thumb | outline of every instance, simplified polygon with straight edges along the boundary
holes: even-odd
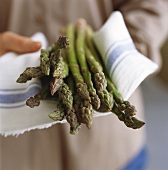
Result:
[[[3,47],[5,51],[5,52],[12,51],[18,53],[23,53],[34,52],[40,49],[41,47],[41,42],[36,42],[31,40],[30,38],[16,34],[17,33],[8,32],[4,32],[2,38],[3,36]]]

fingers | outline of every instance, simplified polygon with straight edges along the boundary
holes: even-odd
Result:
[[[39,42],[35,42],[30,39],[30,38],[16,34],[16,33],[9,32],[6,32],[2,33],[0,38],[1,38],[2,42],[1,40],[1,45],[0,49],[2,46],[3,52],[1,49],[1,53],[6,53],[4,52],[12,51],[18,53],[23,53],[34,52],[40,49],[41,47],[41,43]]]

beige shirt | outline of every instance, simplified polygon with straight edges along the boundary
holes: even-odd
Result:
[[[119,121],[115,115],[108,116],[94,119],[92,128],[89,130],[83,126],[78,135],[73,136],[68,133],[69,129],[69,125],[56,125],[48,129],[30,131],[16,138],[12,137],[1,137],[1,164],[0,166],[2,170],[77,170],[115,170],[121,168],[129,162],[138,152],[145,142],[145,127],[138,130],[133,130],[126,127],[123,123]],[[47,37],[50,43],[54,42],[59,35],[59,27],[71,22],[75,22],[77,18],[83,17],[96,30],[100,28],[113,10],[121,10],[130,33],[138,49],[143,53],[158,63],[161,63],[159,52],[160,46],[163,42],[168,29],[167,18],[168,5],[166,0],[100,0],[25,0],[0,0],[0,31],[10,30],[23,35],[29,36],[38,31],[42,31]],[[136,106],[138,112],[137,117],[143,120],[143,106],[139,89],[130,98],[131,103]]]

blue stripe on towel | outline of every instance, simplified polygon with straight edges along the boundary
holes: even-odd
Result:
[[[127,42],[123,44],[119,44],[116,46],[117,47],[113,49],[108,56],[107,63],[106,62],[107,70],[110,70],[112,66],[118,57],[122,54],[127,51],[130,51],[135,50],[135,46],[133,42],[132,41],[128,41],[130,42]],[[112,47],[116,44],[114,44],[109,48],[114,48]],[[110,50],[111,49],[107,50],[110,51]]]
[[[36,94],[40,91],[41,87],[30,87],[29,90],[24,93],[22,93],[12,94],[12,91],[11,94],[4,94],[0,94],[0,104],[12,104],[22,102],[26,100],[30,97]]]
[[[130,38],[125,38],[127,39],[118,40],[112,43],[108,48],[105,55],[106,57],[107,55],[113,46],[114,48],[114,45],[121,44],[125,43],[125,44],[131,41],[132,43],[132,39]]]
[[[21,107],[26,106],[26,103],[22,104],[19,104],[15,106],[0,106],[0,109],[12,109]]]
[[[120,170],[145,170],[145,169],[147,165],[148,156],[148,152],[146,146],[144,146],[136,156],[123,168]]]
[[[116,69],[126,58],[126,57],[134,54],[137,53],[137,50],[135,51],[130,52],[132,53],[126,54],[123,56],[122,55],[122,59],[114,66],[116,67],[113,67],[113,70],[110,70],[110,77],[113,77],[113,73],[114,74]],[[111,71],[112,71],[112,72],[111,73]]]
[[[31,82],[27,87],[23,88],[7,89],[0,89],[0,92],[13,92],[16,91],[14,92],[19,91],[23,91],[27,89],[33,85],[36,85],[41,86],[41,83],[39,82]]]
[[[29,86],[25,88],[15,89],[0,89],[0,104],[13,104],[22,102],[26,100],[30,97],[36,94],[40,91],[41,88],[40,83],[34,83],[36,82],[29,84]]]

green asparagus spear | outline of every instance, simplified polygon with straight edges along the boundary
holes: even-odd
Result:
[[[134,117],[136,113],[136,111],[135,107],[128,102],[129,101],[124,101],[124,98],[123,100],[122,96],[115,87],[111,80],[107,77],[106,76],[107,81],[107,85],[109,92],[113,94],[114,96],[115,102],[113,107],[111,111],[117,115],[119,119],[120,120],[124,122],[126,126],[134,129],[141,128],[145,123],[142,121],[141,121]]]
[[[93,121],[93,110],[92,106],[89,101],[82,101],[84,102],[80,102],[82,103],[80,104],[78,109],[78,113],[80,113],[80,115],[79,115],[81,123],[87,124],[85,125],[89,128],[91,128]]]
[[[26,68],[26,69],[22,74],[21,73],[18,79],[15,81],[18,83],[25,83],[33,78],[40,78],[44,76],[44,74],[41,69],[40,67],[30,67]]]
[[[60,75],[62,70],[61,66],[62,66],[61,58],[62,58],[61,54],[61,50],[57,50],[57,51],[52,52],[50,56],[50,61],[51,65],[50,63],[52,71],[52,76],[55,77],[56,77],[56,74]]]
[[[68,109],[72,109],[73,103],[73,98],[72,93],[69,89],[68,85],[67,84],[63,82],[61,86],[58,90],[58,93],[59,97],[61,100],[64,106],[68,108]]]
[[[101,101],[101,108],[98,110],[104,111],[110,111],[112,109],[114,101],[113,99],[113,95],[109,93],[106,89],[107,85],[107,81],[105,77],[105,75],[102,69],[103,69],[101,65],[94,57],[91,51],[87,45],[85,45],[85,49],[86,55],[87,60],[94,78],[94,83],[96,87],[97,93]],[[103,110],[102,109],[103,107]]]
[[[77,115],[79,122],[83,123],[84,124],[89,128],[91,128],[91,127],[93,120],[93,110],[92,106],[90,102],[86,100],[83,100],[78,93],[75,93],[74,98],[74,105],[75,111]]]
[[[80,65],[81,71],[84,78],[85,83],[87,84],[89,93],[91,98],[91,103],[97,110],[100,106],[100,100],[93,85],[91,74],[88,67],[86,59],[85,48],[85,29],[87,24],[86,23],[84,19],[79,19],[76,24],[76,32],[77,36],[76,40],[76,44],[77,58]]]
[[[60,55],[54,55],[55,53],[52,53],[50,58],[51,62],[51,66],[53,66],[53,77],[50,82],[50,89],[52,96],[54,95],[57,90],[58,90],[61,85],[63,81],[63,77],[64,79],[67,75],[68,77],[69,70],[67,62],[62,56],[60,58]],[[57,53],[57,52],[61,50],[58,50],[56,53]]]
[[[47,83],[41,90],[40,92],[33,97],[31,97],[26,101],[26,105],[32,108],[33,108],[40,105],[40,101],[45,99],[49,94],[49,86]]]
[[[90,67],[90,69],[93,75],[94,79],[94,81],[97,91],[101,92],[106,89],[107,85],[107,81],[104,74],[101,64],[97,61],[96,60],[91,51],[87,46],[86,44],[85,46],[86,58],[88,63]]]
[[[74,36],[75,38],[74,26],[71,24],[67,26],[67,36],[69,37],[70,41],[71,42],[67,51],[67,57],[68,63],[74,79],[76,84],[77,91],[84,100],[89,100],[89,101],[91,100],[90,97],[86,83],[85,83],[80,71],[80,70],[76,56],[75,49],[75,41]]]
[[[75,111],[73,107],[73,98],[72,93],[67,84],[66,83],[62,83],[61,87],[58,90],[58,94],[60,99],[65,107],[66,117],[67,121],[70,125],[70,133],[73,134],[77,134],[79,130],[80,124],[78,121],[77,116],[75,113]]]
[[[49,53],[51,53],[60,49],[64,49],[68,47],[69,45],[69,41],[68,37],[64,36],[59,36],[59,39],[53,44],[52,45],[49,51],[51,52]]]
[[[84,100],[80,97],[79,93],[77,93],[75,86],[75,82],[72,75],[71,76],[71,72],[68,77],[66,79],[68,85],[72,92],[74,100],[74,104],[75,112],[77,116],[79,122],[82,123],[86,124],[87,127],[90,128],[92,124],[93,118],[93,109],[91,104],[90,103],[90,102]]]
[[[110,111],[112,108],[114,103],[113,96],[113,95],[108,92],[106,88],[107,88],[107,82],[105,78],[105,75],[103,71],[99,71],[101,72],[97,72],[93,73],[94,82],[97,92],[99,98],[101,102],[101,106],[100,110],[102,110],[102,108],[104,108],[103,110],[105,109],[106,111]],[[97,69],[93,69],[91,70],[95,70]]]
[[[101,111],[103,107],[103,111],[111,111],[112,108],[114,104],[113,94],[109,93],[106,89],[102,91],[99,91],[97,92],[99,97],[101,101],[101,105],[100,109]]]
[[[52,112],[48,114],[49,117],[55,121],[62,121],[65,117],[64,107],[62,103],[59,101],[58,102],[56,105],[56,109]]]
[[[66,113],[66,119],[67,121],[70,125],[70,134],[74,135],[78,133],[80,128],[80,124],[81,124],[78,120],[77,116],[75,112],[75,111],[74,107],[73,110],[67,110]]]
[[[41,49],[40,60],[40,67],[42,71],[45,75],[49,75],[50,73],[50,62],[49,55],[49,51],[44,49]]]
[[[139,120],[135,117],[125,115],[125,113],[120,110],[116,104],[114,104],[112,111],[115,115],[116,114],[120,121],[123,121],[126,126],[130,128],[137,129],[142,127],[145,123],[143,121]]]
[[[89,48],[91,51],[91,52],[93,55],[95,59],[98,63],[101,63],[101,61],[96,49],[93,41],[93,32],[94,34],[92,27],[89,25],[87,25],[86,32],[86,43]],[[104,68],[100,69],[103,70],[103,69]],[[100,67],[102,67],[101,65]]]
[[[60,87],[63,82],[63,79],[59,78],[53,77],[50,82],[50,90],[52,97]]]

